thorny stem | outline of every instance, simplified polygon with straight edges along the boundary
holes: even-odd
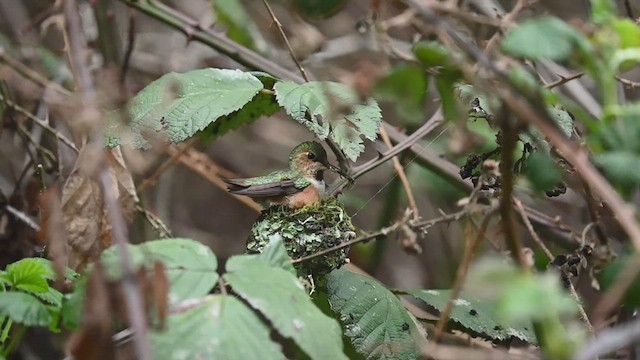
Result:
[[[440,339],[445,329],[446,324],[454,305],[454,300],[457,299],[460,293],[476,248],[477,244],[483,239],[490,220],[493,215],[493,211],[486,214],[479,228],[477,235],[472,238],[469,233],[467,237],[467,242],[462,262],[460,264],[457,271],[454,284],[450,295],[445,307],[441,313],[435,329],[434,342],[438,342]],[[467,224],[467,229],[470,229],[470,223]]]

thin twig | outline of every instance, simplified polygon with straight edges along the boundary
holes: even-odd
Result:
[[[16,71],[25,78],[46,89],[51,89],[65,96],[71,96],[71,92],[55,82],[51,81],[44,76],[20,62],[14,59],[0,46],[0,61]]]
[[[152,227],[158,234],[159,238],[167,238],[172,236],[172,232],[167,226],[160,218],[143,207],[139,204],[135,204],[135,210],[143,214],[149,223]]]
[[[581,77],[586,73],[582,72],[579,72],[572,75],[566,76],[559,75],[560,77],[561,78],[551,83],[545,85],[546,89],[551,89],[560,86],[573,80]]]
[[[269,13],[273,22],[275,23],[278,29],[280,34],[286,45],[289,52],[290,56],[296,65],[298,69],[305,81],[305,82],[309,82],[309,79],[304,68],[297,58],[285,33],[280,22],[275,15],[267,0],[262,0]]]
[[[412,216],[414,221],[418,221],[420,217],[419,214],[419,210],[412,190],[404,169],[397,156],[394,156],[392,159],[395,170],[405,190],[409,204],[412,210]],[[384,127],[380,127],[379,131],[382,139],[390,151],[393,147],[393,146],[386,131]]]
[[[513,201],[517,208],[519,212],[521,218],[534,241],[539,245],[550,261],[554,259],[553,255],[540,238],[537,233],[534,229],[526,214],[525,210],[520,200],[514,197]],[[583,306],[581,305],[581,301],[572,283],[569,281],[569,290],[572,296],[576,301],[579,306],[579,311],[581,315],[583,321],[589,330],[593,335],[594,329]]]
[[[142,181],[142,182],[137,188],[137,192],[141,193],[148,187],[155,184],[160,176],[169,168],[178,162],[179,158],[200,141],[200,137],[194,137],[186,143],[180,146],[178,151],[171,151],[172,153],[170,157],[166,161],[160,165],[152,175]]]
[[[72,141],[55,129],[49,125],[46,121],[39,118],[27,110],[18,105],[12,101],[6,98],[0,93],[0,100],[4,102],[8,107],[20,113],[33,122],[37,125],[41,127],[56,137],[60,141],[78,154],[79,150]]]
[[[508,29],[513,24],[520,12],[524,9],[527,4],[527,0],[518,0],[510,12],[504,16],[502,20],[501,29],[504,30]],[[485,53],[490,54],[496,45],[501,32],[497,30],[489,40],[485,48]]]
[[[533,240],[538,244],[548,258],[551,260],[554,258],[551,252],[540,238],[534,229],[520,200],[514,197],[513,200],[514,204],[515,204],[521,218]]]
[[[616,80],[625,85],[633,89],[633,88],[637,88],[640,87],[640,82],[636,82],[619,76],[615,76]]]
[[[182,156],[177,157],[181,163],[210,182],[215,186],[223,190],[254,211],[259,212],[262,210],[261,206],[246,196],[229,194],[227,190],[227,185],[220,176],[220,172],[230,173],[226,170],[221,171],[221,167],[213,162],[209,157],[202,153],[191,148]],[[179,151],[172,148],[169,148],[173,153]]]
[[[354,179],[358,178],[391,159],[404,150],[412,146],[423,137],[427,135],[443,122],[442,114],[436,113],[417,130],[409,136],[407,136],[399,143],[391,149],[383,154],[376,160],[367,164],[364,166],[356,169],[354,173],[349,175]],[[347,180],[341,180],[328,192],[332,194],[346,185]]]
[[[392,225],[367,234],[360,237],[330,248],[320,251],[316,253],[292,260],[293,264],[301,263],[326,254],[337,251],[344,248],[349,247],[355,244],[375,239],[379,237],[384,236],[396,230],[401,224],[399,223],[395,223]],[[464,216],[470,214],[466,208],[458,212],[444,215],[440,217],[408,224],[411,229],[424,229],[440,223],[447,223],[459,220]]]
[[[434,342],[438,342],[444,331],[448,319],[452,311],[455,299],[457,299],[460,293],[476,248],[477,244],[483,239],[490,220],[494,213],[492,211],[486,214],[479,228],[476,236],[471,238],[470,234],[464,238],[467,238],[467,242],[462,260],[457,271],[455,281],[448,300],[445,307],[442,311],[439,319],[436,325],[434,336]],[[470,223],[467,224],[467,229],[470,229]]]

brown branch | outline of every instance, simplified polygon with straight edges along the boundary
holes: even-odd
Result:
[[[167,226],[160,218],[143,207],[139,204],[136,204],[135,207],[136,211],[141,212],[148,222],[157,233],[160,238],[168,238],[172,236],[172,232]]]
[[[65,96],[71,96],[71,92],[60,85],[48,79],[44,76],[20,62],[12,58],[4,49],[0,47],[0,61],[14,70],[23,77],[40,86],[46,89],[51,89]]]
[[[125,51],[121,69],[120,78],[121,83],[124,83],[128,71],[131,58],[135,44],[136,23],[135,14],[132,9],[128,9],[129,13],[128,15],[129,17],[127,42],[127,46]]]
[[[518,133],[515,121],[507,110],[503,108],[498,117],[501,133],[501,158],[499,163],[501,188],[500,205],[501,224],[505,239],[507,245],[515,262],[520,264],[523,270],[528,269],[525,255],[522,250],[522,245],[520,241],[516,226],[512,203],[514,183],[515,182],[513,154],[515,150],[518,139]]]
[[[218,188],[222,189],[225,193],[229,194],[248,207],[257,212],[262,210],[261,206],[246,196],[234,195],[227,192],[227,184],[221,179],[220,175],[227,177],[233,177],[233,175],[227,170],[214,163],[208,156],[194,149],[190,148],[183,155],[178,157],[179,161],[188,168],[206,179]],[[171,154],[174,155],[180,151],[172,147],[169,148]]]
[[[142,181],[142,183],[137,187],[137,191],[140,193],[144,191],[148,187],[154,185],[158,179],[165,171],[178,162],[179,158],[200,141],[200,137],[194,137],[184,144],[180,146],[178,151],[168,150],[171,154],[171,155],[165,162],[160,165],[152,175]]]
[[[49,124],[44,120],[39,118],[27,110],[18,105],[12,101],[4,97],[4,95],[0,94],[0,101],[4,102],[6,106],[20,113],[33,122],[37,125],[41,127],[53,135],[61,142],[77,153],[80,151],[78,149],[72,141],[55,129]]]
[[[134,350],[137,359],[148,360],[152,359],[151,351],[148,340],[147,324],[141,290],[138,284],[128,249],[128,240],[127,227],[121,212],[117,197],[111,184],[111,175],[102,152],[102,168],[99,174],[99,182],[111,227],[111,235],[122,263],[123,273],[122,281],[128,321],[135,334],[134,341]],[[65,17],[64,38],[67,46],[69,62],[73,72],[75,82],[82,99],[82,105],[87,108],[93,109],[95,114],[99,114],[96,98],[96,93],[88,67],[84,62],[87,49],[79,13],[74,0],[64,0],[63,7]],[[94,132],[92,142],[84,146],[102,147],[102,140],[103,136],[101,127],[97,126]]]
[[[560,77],[561,78],[551,83],[545,85],[546,88],[551,89],[562,85],[571,81],[575,79],[581,78],[585,73],[583,72],[579,72],[577,73],[572,75],[566,76],[559,75]]]
[[[434,342],[438,342],[443,334],[447,321],[452,311],[455,299],[457,299],[461,291],[469,269],[477,244],[483,239],[490,220],[493,215],[493,210],[484,216],[484,218],[475,237],[471,237],[469,233],[465,237],[467,241],[462,261],[459,266],[456,274],[456,278],[454,283],[448,300],[445,307],[441,313],[435,329],[434,338]],[[467,229],[468,231],[471,227],[470,223],[467,223]]]
[[[262,0],[269,13],[273,22],[275,23],[278,29],[280,34],[286,45],[289,52],[290,56],[296,65],[299,71],[306,82],[309,82],[309,79],[305,70],[295,55],[290,43],[282,27],[282,25],[275,15],[267,0]]]
[[[582,180],[583,187],[585,192],[584,195],[587,206],[592,223],[597,237],[601,245],[605,245],[608,244],[608,239],[600,222],[600,215],[597,206],[596,201],[593,196],[591,189],[589,185],[586,181]],[[583,243],[584,241],[584,235],[583,238]]]
[[[414,221],[418,221],[420,217],[419,214],[419,210],[412,190],[404,169],[397,156],[394,156],[392,159],[395,170],[405,190],[409,204],[412,210],[412,216]],[[382,139],[390,151],[393,147],[393,146],[386,131],[384,127],[380,127],[379,131]]]
[[[637,88],[640,87],[640,82],[636,82],[619,76],[615,76],[616,80],[625,85],[633,89],[633,88]]]
[[[515,198],[514,197],[513,201],[519,213],[520,217],[529,233],[534,241],[538,244],[550,261],[554,258],[551,252],[537,234],[527,216],[526,211],[522,203],[519,199]]]

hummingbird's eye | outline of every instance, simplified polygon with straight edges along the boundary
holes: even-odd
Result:
[[[311,152],[307,153],[307,155],[308,159],[313,160],[314,160],[316,159],[316,155],[312,152]]]

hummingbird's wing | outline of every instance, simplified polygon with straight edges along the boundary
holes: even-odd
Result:
[[[283,180],[267,183],[254,184],[253,178],[246,179],[224,179],[225,183],[229,184],[228,189],[231,194],[243,195],[251,197],[269,197],[290,195],[299,191],[294,180]]]

